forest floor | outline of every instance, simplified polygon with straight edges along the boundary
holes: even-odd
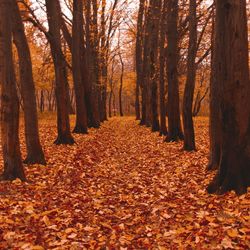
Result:
[[[250,249],[250,192],[245,195],[238,197],[232,192],[222,196],[208,195],[205,189],[213,174],[205,171],[208,160],[208,119],[199,117],[196,121],[196,128],[197,152],[183,152],[181,143],[163,143],[164,138],[144,127],[140,127],[132,117],[118,118],[112,118],[98,130],[91,129],[88,135],[75,135],[77,144],[73,146],[53,146],[53,141],[56,137],[55,119],[51,117],[40,121],[41,138],[43,143],[48,164],[44,167],[38,165],[26,167],[26,174],[29,182],[23,183],[19,180],[1,183],[0,188],[0,249],[31,249],[35,250],[46,249],[188,249]],[[22,147],[23,154],[25,154],[23,133],[21,133]]]

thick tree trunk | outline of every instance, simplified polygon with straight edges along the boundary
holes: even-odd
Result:
[[[76,122],[75,127],[73,131],[74,133],[85,134],[87,133],[87,113],[86,108],[85,95],[84,82],[82,78],[83,77],[82,72],[82,65],[84,58],[82,58],[83,54],[83,4],[82,0],[73,0],[73,15],[72,38],[72,59],[73,79],[75,92],[76,110]]]
[[[141,88],[142,96],[142,103],[141,118],[140,125],[146,125],[146,104],[147,94],[147,90],[145,84],[144,82]]]
[[[221,1],[216,0],[215,42],[214,59],[213,83],[217,88],[219,95],[219,102],[217,107],[219,110],[219,121],[221,124],[221,141],[220,146],[221,154],[218,173],[208,187],[209,193],[224,193],[233,189],[238,194],[245,193],[250,185],[250,100],[250,88],[248,58],[248,42],[247,29],[246,6],[246,1],[230,0]]]
[[[103,108],[102,106],[103,113],[102,111],[103,116],[102,120],[105,121],[107,121],[108,120],[107,115],[107,77],[106,75],[105,85],[103,87],[102,98],[102,102]]]
[[[69,114],[69,88],[67,79],[66,68],[67,66],[65,62],[64,57],[62,50],[62,47],[60,35],[60,16],[58,2],[54,1],[46,0],[47,18],[48,16],[49,34],[51,35],[53,42],[50,42],[51,51],[54,64],[55,74],[56,77],[55,82],[55,86],[57,109],[57,126],[58,136],[54,144],[73,144],[74,140],[72,136],[70,131]]]
[[[153,18],[151,24],[150,31],[151,35],[150,40],[150,81],[149,86],[151,90],[150,101],[151,109],[152,113],[151,120],[152,128],[152,132],[154,132],[159,131],[160,127],[159,123],[158,104],[158,77],[159,79],[157,64],[158,66],[158,49],[159,33],[159,29],[161,10],[161,0],[152,0],[152,16]]]
[[[86,100],[87,106],[88,122],[88,126],[90,127],[99,128],[100,126],[99,100],[98,91],[99,91],[98,84],[98,75],[96,75],[96,68],[97,70],[96,62],[97,64],[96,58],[97,54],[96,53],[96,48],[97,50],[96,43],[97,41],[94,43],[91,32],[91,25],[93,17],[91,15],[91,1],[86,1],[85,4],[86,14],[85,12],[86,18],[85,17],[86,22],[85,26],[86,34],[86,61],[88,69],[88,81],[86,87]]]
[[[136,120],[140,120],[141,116],[140,105],[140,87],[138,83],[137,82],[136,80],[136,85],[135,94],[136,98],[135,96],[135,106]]]
[[[160,104],[160,135],[167,135],[166,117],[165,98],[165,64],[166,52],[165,47],[166,33],[166,29],[167,25],[166,20],[167,0],[164,0],[162,11],[160,27],[160,71],[159,84]]]
[[[136,79],[136,91],[135,106],[136,116],[136,120],[140,120],[141,116],[140,111],[140,97],[139,99],[140,92],[140,88],[143,84],[142,79],[142,58],[143,38],[143,20],[145,4],[145,0],[140,0],[139,12],[138,13],[137,26],[136,45],[136,74],[137,72]]]
[[[148,6],[147,12],[145,16],[145,23],[143,45],[143,62],[142,79],[143,83],[142,90],[142,119],[141,124],[145,125],[149,128],[152,124],[152,116],[151,101],[151,97],[150,76],[150,39],[152,34],[150,32],[151,24],[153,19],[152,12],[152,0],[149,3],[149,8]]]
[[[93,9],[92,16],[92,22],[93,38],[92,42],[93,42],[92,52],[93,66],[93,71],[94,83],[95,85],[93,95],[94,93],[93,99],[95,100],[95,104],[97,109],[96,112],[99,114],[96,114],[99,120],[99,122],[103,122],[101,120],[101,104],[102,106],[101,99],[101,91],[100,72],[100,67],[99,47],[99,43],[98,14],[98,5],[97,0],[92,0],[92,11]]]
[[[168,90],[168,135],[165,141],[178,141],[179,139],[183,140],[183,135],[181,127],[180,115],[179,98],[179,94],[178,71],[178,61],[179,57],[178,52],[178,31],[177,27],[178,13],[178,0],[169,0],[167,8],[167,39],[168,43],[167,54],[167,68]]]
[[[196,77],[196,64],[195,62],[197,50],[197,28],[196,5],[196,0],[190,0],[189,7],[189,40],[187,70],[187,76],[185,88],[184,92],[183,105],[183,116],[184,138],[184,150],[190,151],[195,150],[195,137],[193,119],[192,111],[193,107],[193,101],[195,85]]]
[[[21,156],[19,138],[19,103],[17,94],[15,74],[14,66],[13,62],[12,45],[12,24],[11,19],[13,18],[9,13],[13,6],[15,0],[2,0],[0,3],[0,67],[1,93],[1,142],[2,146],[4,167],[4,171],[0,179],[5,180],[12,180],[18,178],[25,181],[25,175],[22,163]]]
[[[45,165],[46,163],[43,151],[40,143],[38,125],[38,119],[37,115],[36,102],[35,89],[32,71],[32,64],[31,59],[30,52],[27,40],[25,35],[24,28],[18,6],[16,1],[13,1],[13,32],[14,42],[16,46],[18,54],[19,62],[20,82],[22,99],[23,99],[24,110],[25,130],[26,147],[27,151],[27,156],[23,163],[30,164],[41,164]]]
[[[209,105],[210,111],[209,123],[210,147],[210,156],[209,163],[207,167],[207,170],[216,170],[219,168],[221,152],[220,153],[221,135],[221,126],[219,118],[219,111],[218,107],[219,99],[219,94],[216,83],[214,80],[215,70],[214,54],[215,44],[215,36],[214,38],[215,30],[215,18],[213,17],[212,29],[211,40],[212,47],[211,52],[211,66],[210,87],[210,101]]]

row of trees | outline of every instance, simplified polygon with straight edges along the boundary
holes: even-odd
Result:
[[[211,72],[210,87],[210,135],[211,147],[209,169],[218,169],[218,173],[208,188],[209,192],[224,192],[233,189],[238,193],[246,192],[250,182],[250,155],[249,148],[250,128],[249,91],[250,87],[248,61],[248,45],[246,7],[246,1],[229,0],[223,1],[216,0],[209,6],[207,1],[200,1],[190,0],[188,5],[185,1],[171,0],[140,0],[137,24],[136,57],[137,82],[136,89],[136,118],[140,120],[140,124],[151,127],[153,132],[157,131],[166,136],[166,141],[173,141],[184,140],[184,150],[195,150],[195,138],[193,118],[194,94],[197,72],[199,68],[205,69],[209,67]],[[185,84],[182,103],[180,99],[179,80],[184,74]],[[181,124],[181,112],[182,113],[183,131]],[[166,114],[168,118],[168,128],[166,124]],[[203,41],[209,45],[206,47]],[[140,98],[142,106],[140,110]],[[180,102],[182,106],[182,112],[180,108]]]
[[[195,141],[193,123],[193,103],[197,69],[205,71],[209,64],[208,57],[211,51],[211,46],[206,46],[208,34],[211,30],[212,17],[214,9],[213,5],[208,5],[206,1],[189,1],[189,5],[183,2],[162,0],[152,1],[141,0],[138,15],[137,27],[136,56],[137,83],[136,88],[136,117],[141,120],[140,125],[152,126],[152,131],[160,131],[160,133],[167,136],[167,141],[175,141],[184,139],[184,149],[189,150],[195,150]],[[184,135],[181,127],[180,110],[180,102],[179,79],[183,78],[186,83],[183,95],[183,115]],[[203,100],[204,96],[198,96],[197,104]],[[141,92],[142,105],[140,113],[140,93]],[[168,117],[168,130],[166,124],[166,113]],[[160,115],[157,113],[160,109]]]
[[[69,119],[70,109],[69,75],[72,75],[75,98],[76,117],[73,132],[83,134],[87,133],[90,127],[99,128],[101,123],[107,119],[107,113],[106,109],[107,95],[108,67],[109,59],[112,55],[112,42],[121,23],[121,14],[127,5],[127,1],[115,0],[111,2],[101,1],[101,7],[97,0],[86,1],[78,0],[61,2],[57,0],[53,1],[46,0],[43,7],[38,0],[35,5],[29,1],[4,0],[0,2],[1,15],[0,19],[1,25],[0,29],[1,73],[2,90],[1,101],[1,108],[2,140],[4,160],[4,168],[3,179],[12,179],[19,178],[25,181],[25,176],[22,164],[19,141],[19,102],[17,88],[17,77],[20,84],[20,92],[24,113],[27,156],[24,162],[28,164],[46,164],[45,158],[39,138],[37,112],[37,104],[35,87],[29,43],[24,29],[31,24],[45,37],[49,46],[54,69],[55,104],[57,113],[57,137],[54,144],[74,144],[74,139],[71,132]],[[16,66],[13,59],[12,38],[18,55],[18,62]],[[68,16],[62,12],[62,7],[68,6]],[[45,22],[39,18],[45,14]],[[19,69],[16,77],[16,69]]]

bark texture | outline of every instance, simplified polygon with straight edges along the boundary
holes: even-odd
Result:
[[[74,140],[72,136],[70,131],[69,114],[69,89],[67,77],[67,67],[62,50],[61,38],[60,33],[60,9],[58,1],[54,1],[46,0],[46,8],[49,28],[49,32],[51,39],[50,44],[53,61],[54,65],[55,75],[55,87],[57,107],[57,128],[58,136],[54,144],[74,144]]]
[[[168,43],[167,52],[167,68],[168,90],[168,135],[165,141],[178,141],[179,139],[183,140],[183,135],[181,127],[180,115],[179,96],[178,68],[179,53],[178,52],[178,30],[177,26],[178,16],[178,0],[169,0],[167,7],[167,39]]]
[[[166,51],[165,46],[166,36],[166,32],[167,22],[166,24],[167,19],[166,15],[167,7],[167,0],[164,0],[162,10],[160,28],[160,45],[159,43],[160,49],[160,67],[159,71],[160,71],[159,81],[159,85],[160,105],[160,135],[167,135],[166,116],[166,112],[165,87],[165,73]]]
[[[224,193],[233,189],[238,194],[245,193],[250,183],[250,92],[250,88],[248,58],[248,42],[247,29],[246,6],[246,1],[228,0],[223,1],[217,0],[216,5],[215,37],[213,83],[217,88],[219,95],[219,101],[218,105],[219,113],[219,121],[221,125],[220,159],[219,168],[216,176],[207,188],[210,193]]]
[[[143,54],[142,56],[143,40],[143,24],[144,10],[145,0],[140,0],[140,4],[138,13],[137,24],[136,44],[136,71],[137,75],[136,82],[136,96],[135,103],[136,119],[139,120],[141,119],[140,104],[140,87],[141,89],[143,84],[142,75],[142,60]]]
[[[207,167],[207,170],[216,170],[219,168],[220,158],[220,151],[221,131],[221,126],[219,118],[219,111],[218,107],[219,99],[219,95],[217,87],[215,81],[214,83],[215,66],[214,59],[215,59],[214,55],[215,43],[214,37],[215,29],[215,19],[213,14],[212,32],[211,39],[212,48],[211,51],[211,66],[210,87],[210,101],[209,105],[210,113],[209,120],[210,150],[209,163]]]
[[[192,113],[195,84],[196,78],[196,64],[195,62],[197,50],[197,27],[196,4],[196,0],[190,0],[189,7],[189,44],[188,51],[187,74],[187,78],[184,92],[183,105],[183,116],[184,138],[184,150],[190,151],[195,150],[195,137],[193,119],[193,113]]]
[[[12,29],[15,46],[16,46],[19,60],[19,67],[20,81],[21,93],[23,101],[24,112],[25,128],[25,136],[26,142],[27,156],[23,163],[30,164],[46,164],[45,158],[40,141],[39,134],[38,124],[37,107],[36,101],[34,79],[33,81],[32,65],[30,51],[25,33],[24,28],[18,5],[16,1],[13,1],[13,17],[12,15],[13,25]]]
[[[73,131],[74,133],[85,134],[87,133],[87,115],[85,97],[84,81],[82,71],[84,58],[83,57],[83,4],[82,0],[73,0],[73,15],[72,38],[72,59],[73,79],[75,92],[76,108],[76,122],[75,127]]]
[[[121,53],[122,52],[119,52],[119,56],[121,67],[120,83],[119,90],[119,106],[120,116],[122,117],[124,116],[123,109],[122,96],[123,86],[124,70],[124,64],[123,59]]]
[[[159,34],[160,15],[161,11],[161,0],[153,0],[152,3],[152,21],[150,25],[150,58],[149,56],[150,64],[150,77],[149,81],[150,97],[149,102],[150,100],[151,120],[152,132],[160,131],[159,130],[160,126],[159,125],[158,103],[158,82],[159,78],[158,69],[158,56]]]
[[[87,109],[88,123],[88,127],[100,128],[100,126],[99,98],[98,93],[99,89],[98,82],[97,65],[96,67],[97,61],[97,51],[96,53],[97,46],[96,41],[97,43],[97,31],[98,33],[97,26],[95,30],[95,35],[92,34],[92,29],[93,24],[97,22],[96,12],[92,15],[91,1],[85,1],[85,16],[86,24],[85,22],[86,40],[86,60],[88,72],[88,79],[86,87],[86,97]],[[94,6],[96,6],[96,2],[95,0]]]
[[[3,155],[4,169],[1,179],[6,180],[12,180],[18,178],[25,181],[25,175],[22,163],[21,156],[19,138],[19,103],[17,94],[15,74],[13,61],[12,46],[12,17],[8,12],[13,9],[14,0],[2,0],[0,3],[0,70],[1,92],[1,139]]]

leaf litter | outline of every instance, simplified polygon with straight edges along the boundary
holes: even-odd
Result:
[[[0,249],[31,249],[35,250],[50,249],[194,249],[249,249],[250,243],[250,193],[239,197],[233,192],[220,196],[208,195],[205,190],[214,173],[209,173],[205,171],[208,160],[209,149],[208,140],[208,120],[204,118],[197,118],[196,125],[197,152],[183,152],[181,143],[163,143],[164,138],[144,127],[140,127],[133,117],[125,118],[112,118],[98,130],[91,129],[88,135],[74,135],[78,144],[71,146],[58,146],[51,144],[56,136],[56,128],[53,120],[42,120],[40,126],[41,139],[44,146],[48,166],[35,165],[26,167],[26,174],[29,181],[23,184],[20,180],[0,183]],[[25,155],[23,131],[21,132],[22,151]]]

